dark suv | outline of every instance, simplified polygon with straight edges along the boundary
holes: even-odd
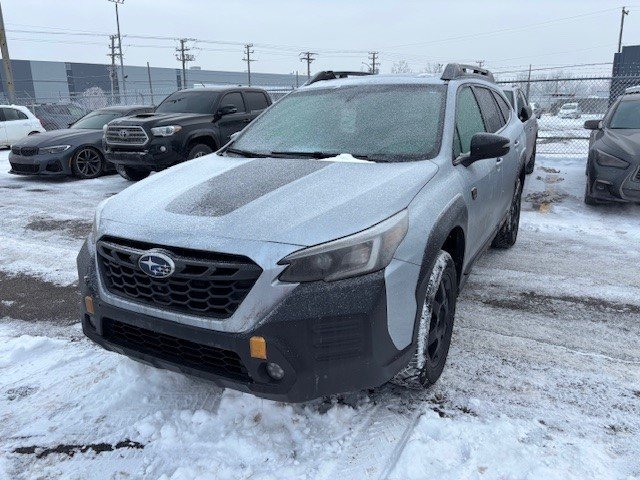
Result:
[[[106,158],[115,164],[118,172],[126,179],[135,181],[147,177],[151,171],[158,171],[178,163],[212,153],[228,142],[232,134],[241,130],[272,103],[266,91],[260,89],[236,87],[212,87],[177,91],[166,98],[156,109],[154,113],[142,114],[124,118],[111,122],[104,133]]]

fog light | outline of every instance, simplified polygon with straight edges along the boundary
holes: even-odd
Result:
[[[164,146],[160,146],[160,152],[165,153],[167,150],[168,149]]]
[[[283,379],[285,373],[282,367],[276,363],[272,362],[271,362],[267,364],[266,369],[268,374],[272,379],[277,380],[282,380],[282,377]]]

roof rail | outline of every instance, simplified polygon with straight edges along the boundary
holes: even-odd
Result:
[[[342,78],[346,78],[350,76],[357,76],[374,75],[370,72],[354,71],[320,71],[308,80],[304,85],[310,85],[317,82],[321,81],[332,80]]]
[[[474,76],[483,78],[488,81],[495,82],[494,76],[489,70],[472,65],[453,63],[448,63],[442,74],[441,79],[446,81],[464,77]]]

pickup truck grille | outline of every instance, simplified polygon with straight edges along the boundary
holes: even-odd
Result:
[[[149,139],[144,129],[139,126],[120,126],[114,125],[112,126],[108,126],[106,132],[105,137],[107,144],[114,145],[124,145],[137,146],[144,145]]]
[[[222,319],[231,317],[251,289],[262,272],[261,268],[246,257],[161,246],[107,237],[98,242],[97,248],[101,277],[106,288],[112,294],[136,302],[181,313]],[[148,276],[138,265],[139,258],[151,249],[158,249],[171,257],[175,264],[175,272],[167,278],[157,278]]]

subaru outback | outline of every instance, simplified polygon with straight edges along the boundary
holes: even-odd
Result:
[[[210,379],[216,383],[267,398],[293,402],[380,386],[390,380],[419,389],[435,383],[443,371],[451,340],[457,299],[475,262],[487,247],[507,248],[516,243],[526,156],[524,127],[490,73],[476,67],[449,64],[440,78],[373,75],[330,71],[318,73],[308,84],[275,103],[219,152],[165,170],[119,193],[99,206],[92,231],[77,258],[83,302],[82,331],[99,345],[151,365]]]

